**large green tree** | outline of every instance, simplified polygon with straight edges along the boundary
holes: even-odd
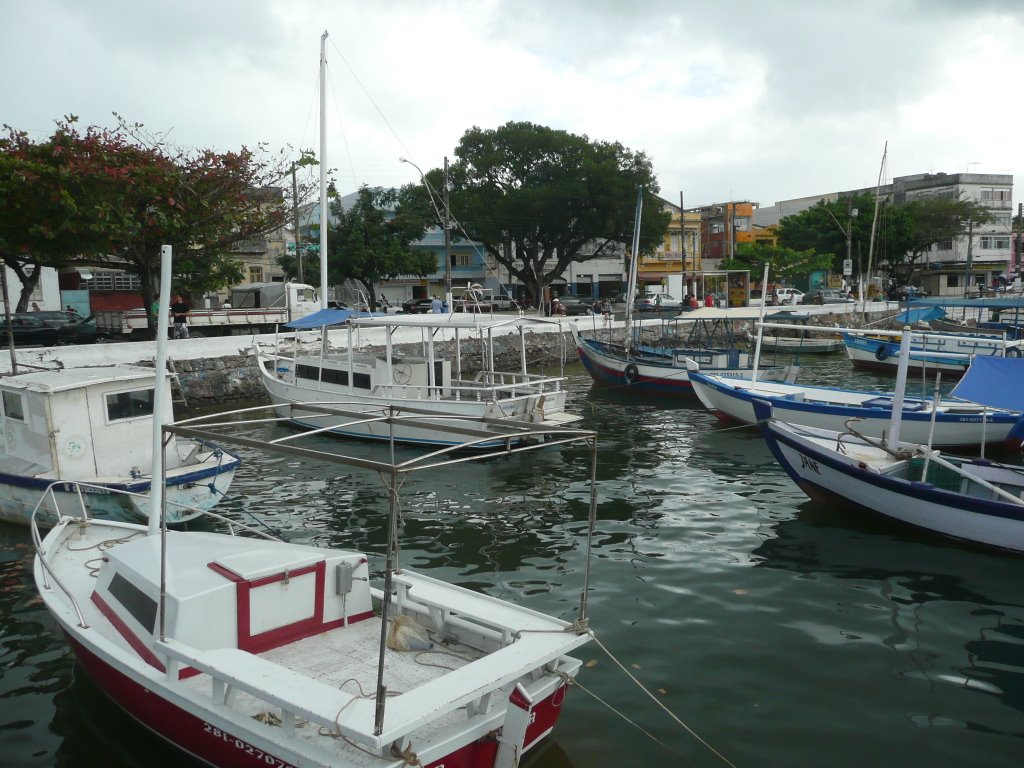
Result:
[[[644,188],[645,200],[640,239],[641,251],[648,252],[661,242],[671,216],[662,210],[656,196],[659,190],[649,158],[642,152],[634,152],[617,143],[593,141],[581,136],[526,122],[510,122],[492,131],[474,127],[465,133],[458,144],[451,170],[450,209],[472,240],[478,241],[491,257],[522,282],[535,297],[541,297],[546,286],[564,274],[569,264],[618,253],[632,242],[637,188]],[[443,172],[434,169],[426,177],[434,189],[443,189]]]
[[[433,253],[412,250],[411,244],[423,237],[430,222],[429,213],[423,209],[420,194],[411,184],[399,190],[362,186],[353,204],[345,210],[338,199],[331,203],[331,210],[336,222],[328,228],[328,278],[333,285],[351,279],[361,284],[365,290],[371,308],[377,308],[375,283],[403,276],[424,276],[435,271],[437,267],[436,257]]]

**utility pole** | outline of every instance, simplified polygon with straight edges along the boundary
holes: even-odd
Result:
[[[680,254],[681,270],[681,275],[684,283],[686,270],[687,254],[685,238],[686,237],[685,222],[685,216],[683,192],[681,189],[680,194],[680,244],[681,250]]]
[[[968,232],[967,255],[965,270],[965,274],[964,297],[967,298],[970,283],[973,257],[973,218],[968,221]]]
[[[297,199],[296,164],[294,161],[291,168],[293,196],[293,204],[292,208],[294,229],[294,241],[298,266],[298,282],[304,283],[303,268],[303,259],[300,242],[299,221]]]
[[[445,298],[449,312],[454,311],[451,274],[451,246],[449,196],[449,165],[447,155],[444,160],[443,218],[444,242],[445,276],[444,280]]]
[[[1024,227],[1024,203],[1019,203],[1018,208],[1016,242],[1016,247],[1014,257],[1011,262],[1011,272],[1015,277],[1020,273],[1020,269],[1022,262],[1021,252],[1022,248],[1022,227]]]

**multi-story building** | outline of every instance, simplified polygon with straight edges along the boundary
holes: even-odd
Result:
[[[732,258],[735,254],[736,246],[742,243],[752,243],[754,239],[754,216],[759,204],[746,201],[729,201],[696,209],[700,217],[700,238],[704,268],[709,271],[717,270],[724,259]]]
[[[782,218],[808,209],[823,200],[829,202],[863,193],[876,194],[897,204],[929,196],[937,196],[974,201],[989,209],[993,218],[991,222],[970,227],[968,233],[935,244],[915,266],[914,282],[934,295],[961,295],[978,285],[987,285],[1012,269],[1012,199],[1013,177],[1007,174],[948,173],[929,173],[896,177],[888,184],[869,188],[823,194],[776,202],[774,206],[758,208],[755,214],[756,225],[777,225]],[[893,266],[883,252],[872,266],[872,277],[878,286],[891,277]]]
[[[683,275],[682,283],[693,282],[695,273],[702,271],[701,231],[701,218],[698,210],[685,211],[679,206],[665,200],[661,200],[662,209],[670,213],[671,218],[663,240],[653,254],[641,257],[638,267],[638,282],[640,286],[660,286],[667,288],[669,275]]]

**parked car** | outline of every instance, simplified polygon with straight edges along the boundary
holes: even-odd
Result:
[[[59,329],[49,326],[33,313],[12,313],[10,325],[15,346],[35,345],[40,346],[51,346],[58,344],[60,333]],[[6,344],[8,336],[8,326],[3,316],[0,314],[0,344]]]
[[[592,314],[594,300],[589,297],[582,298],[575,296],[561,296],[558,301],[565,307],[565,314],[569,316],[575,316]]]
[[[773,290],[771,295],[773,299],[772,303],[778,305],[793,305],[803,303],[804,293],[798,289],[789,287],[778,287]]]
[[[644,293],[636,299],[634,303],[634,309],[639,312],[680,311],[684,308],[681,300],[675,298],[668,293],[658,292]]]
[[[803,295],[802,303],[822,305],[827,304],[841,304],[854,300],[848,297],[847,293],[839,289],[824,288],[812,290]]]
[[[422,313],[429,313],[431,310],[432,298],[423,298],[419,299],[413,299],[402,303],[402,312],[413,314]]]

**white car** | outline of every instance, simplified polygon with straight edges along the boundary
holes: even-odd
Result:
[[[786,287],[784,288],[777,288],[773,291],[774,299],[774,303],[780,305],[792,305],[803,303],[804,293],[798,289]]]

